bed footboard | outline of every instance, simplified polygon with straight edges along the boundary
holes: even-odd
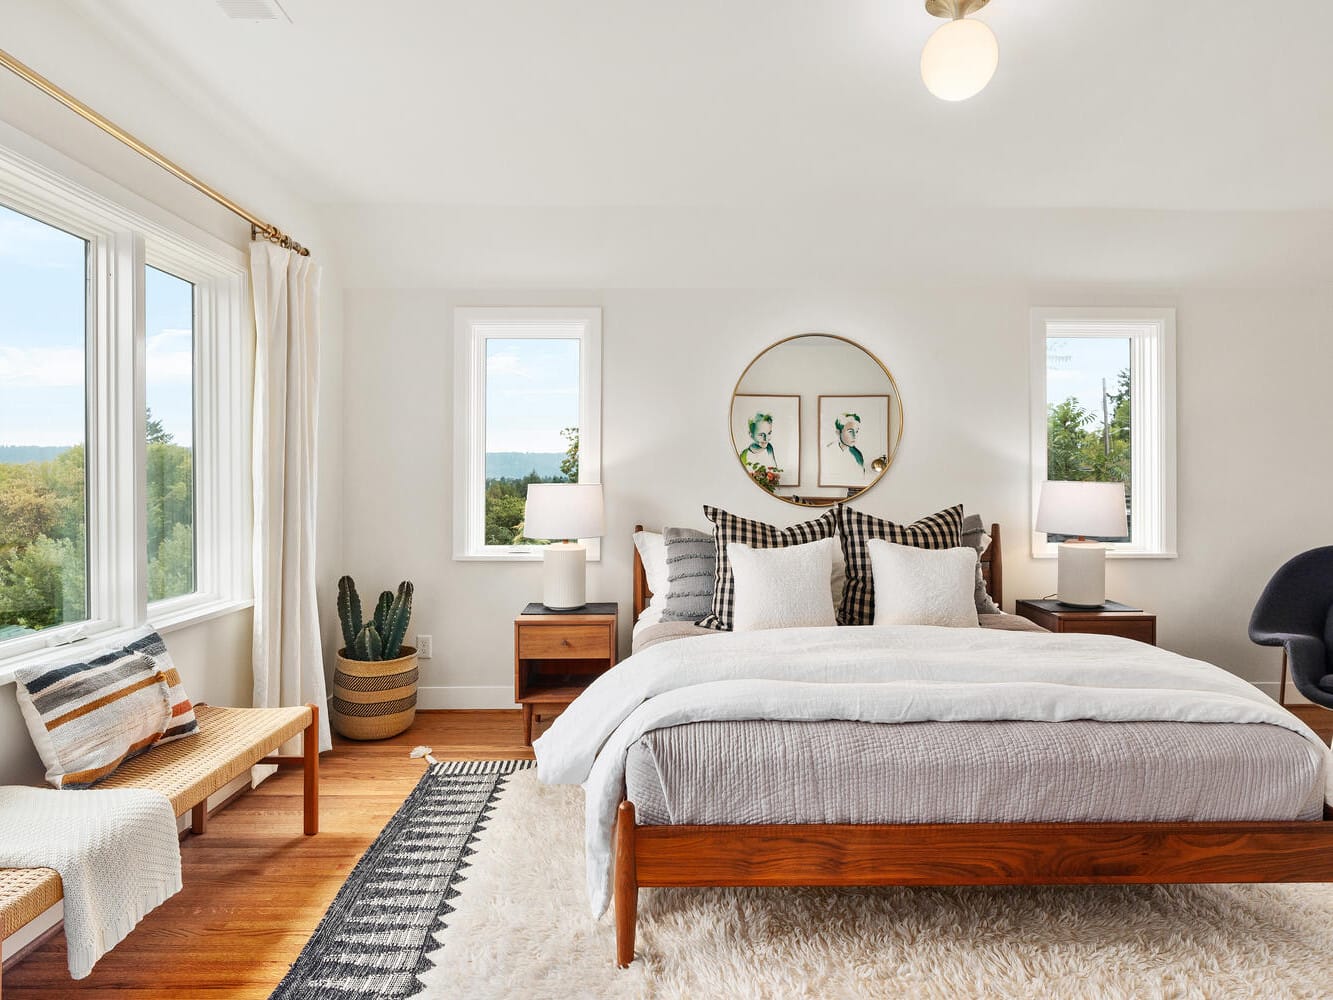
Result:
[[[619,805],[615,841],[614,899],[618,966],[625,969],[634,959],[638,887],[769,886],[985,886],[1271,882],[1333,882],[1333,818],[1319,821],[1114,823],[920,824],[880,825],[836,824],[697,826],[637,826],[632,802]]]

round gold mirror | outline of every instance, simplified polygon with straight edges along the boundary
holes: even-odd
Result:
[[[890,467],[902,434],[903,411],[894,376],[880,360],[855,342],[832,334],[802,334],[778,341],[756,357],[741,374],[731,400],[730,427],[733,446],[745,475],[760,488],[786,502],[810,506],[825,506],[855,497],[877,482]]]

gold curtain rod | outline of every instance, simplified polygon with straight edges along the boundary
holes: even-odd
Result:
[[[251,224],[252,239],[265,239],[304,256],[311,252],[273,225],[251,213],[218,191],[97,112],[5,51],[0,48],[0,64],[65,106],[84,119]]]

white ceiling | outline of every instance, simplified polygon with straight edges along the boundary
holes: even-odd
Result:
[[[821,204],[1094,207],[1223,211],[1333,209],[1333,3],[1287,8],[1251,0],[994,0],[981,14],[1000,38],[1001,66],[989,89],[955,106],[930,97],[917,75],[920,46],[938,23],[917,0],[456,0],[282,0],[292,23],[229,21],[212,0],[74,0],[85,18],[229,131],[244,129],[272,152],[272,166],[317,203],[357,205],[518,206],[786,206],[806,210]],[[188,148],[168,152],[190,163]]]

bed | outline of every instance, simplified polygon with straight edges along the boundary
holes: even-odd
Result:
[[[1242,704],[1240,715],[1193,712],[1186,722],[1129,709],[1125,721],[1104,721],[1058,705],[1052,721],[1030,721],[1027,714],[991,721],[935,721],[938,710],[919,718],[829,713],[777,718],[725,711],[727,697],[763,698],[763,689],[711,684],[710,702],[724,705],[714,716],[686,717],[671,706],[691,689],[622,693],[624,725],[606,726],[588,787],[590,845],[601,821],[608,844],[607,889],[615,909],[617,966],[633,961],[639,887],[823,885],[996,885],[1124,883],[1333,881],[1333,813],[1326,804],[1327,748],[1315,749],[1276,713],[1281,709],[1234,678],[1209,676],[1218,700]],[[772,655],[786,646],[834,650],[852,663],[894,652],[875,643],[901,644],[908,658],[951,643],[980,657],[1024,656],[1026,639],[995,636],[996,626],[1027,629],[1011,616],[999,616],[986,630],[939,630],[927,640],[916,629],[797,630],[810,636],[710,638],[683,631],[647,644],[639,662],[657,667],[663,676],[692,670],[694,653]],[[920,776],[958,774],[957,753],[981,746],[992,787],[969,783],[960,809],[956,793],[856,797],[862,789],[929,788]],[[1180,789],[1196,792],[1210,783],[1243,787],[1249,815],[1196,795],[1187,804],[1170,800]],[[1042,804],[1042,788],[1016,792],[1024,773],[1091,793]],[[991,548],[982,554],[983,575],[998,604],[1002,587],[999,527],[993,526]],[[1145,658],[1139,676],[1146,678],[1173,654],[1117,647],[1132,678],[1135,656]],[[777,762],[749,759],[738,749],[750,742],[793,749]],[[635,553],[634,606],[636,622],[650,596],[643,566]],[[1129,641],[1043,635],[1031,645],[1082,644]],[[568,723],[584,728],[607,708],[590,700]],[[789,757],[817,761],[803,782],[784,771]],[[1145,763],[1165,731],[1174,741],[1152,768]],[[1191,816],[1166,821],[1137,819],[1136,801],[1147,815]],[[666,706],[626,734],[633,719],[652,707]],[[1143,692],[1129,684],[1114,694],[1132,702]],[[846,774],[827,781],[822,766],[842,766]],[[597,883],[590,852],[589,889],[596,900]],[[634,681],[632,657],[619,679]],[[1029,814],[1057,816],[1058,821],[1031,821]],[[749,800],[745,788],[770,790]],[[1197,695],[1205,709],[1212,694]]]

